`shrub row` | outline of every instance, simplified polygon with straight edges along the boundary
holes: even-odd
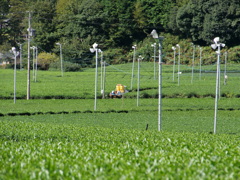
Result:
[[[185,109],[180,108],[176,109],[167,109],[164,111],[201,111],[204,110],[202,111],[208,110],[212,110],[208,108],[203,109],[205,108],[198,108],[194,109],[188,108]],[[240,108],[218,108],[218,110],[227,111],[229,111],[240,110]]]
[[[73,114],[82,113],[123,113],[136,112],[140,112],[137,110],[131,110],[133,111],[125,110],[115,110],[99,111],[95,111],[87,110],[85,111],[74,111],[70,112],[66,111],[55,112],[51,111],[45,112],[36,112],[30,113],[30,112],[12,113],[8,113],[6,114],[0,113],[0,117],[7,116],[28,116],[35,115],[58,114],[68,114],[75,113]],[[201,108],[195,109],[190,109],[192,108],[183,109],[179,108],[177,109],[166,109],[163,111],[193,111],[210,110],[208,109]],[[240,110],[240,108],[218,108],[218,110],[229,111]],[[153,110],[145,110],[148,111],[155,111]]]
[[[80,113],[127,113],[130,111],[126,110],[121,110],[115,111],[117,110],[100,111],[95,111],[87,110],[85,111],[75,111],[71,112],[65,111],[56,112],[52,111],[44,112],[35,112],[31,113],[29,112],[13,113],[8,113],[6,114],[0,113],[0,117],[3,116],[26,116],[37,115],[52,114],[68,114],[75,113],[73,114]]]
[[[66,72],[74,72],[81,71],[82,66],[76,63],[73,63],[68,61],[64,61],[63,67],[63,71]],[[61,69],[61,65],[59,61],[57,62],[51,63],[49,67],[50,70],[57,70]]]
[[[162,98],[209,98],[207,97],[215,98],[215,94],[210,94],[212,93],[206,94],[202,94],[202,95],[192,92],[191,93],[183,94],[178,93],[170,94],[162,94]],[[140,98],[159,98],[158,93],[154,94],[145,93],[145,92],[141,94],[140,93]],[[240,98],[240,94],[227,93],[223,93],[222,92],[221,97],[234,98]],[[138,96],[136,95],[125,95],[124,98],[135,98]]]
[[[162,98],[204,98],[208,97],[215,98],[215,94],[204,94],[202,95],[192,92],[185,94],[176,93],[172,94],[162,94]],[[94,99],[94,97],[87,96],[89,97],[78,96],[52,95],[49,95],[45,96],[31,96],[31,99]],[[140,98],[158,98],[158,93],[153,94],[149,94],[149,93],[144,92],[140,94]],[[230,93],[226,92],[228,93],[223,93],[222,92],[221,97],[232,98],[240,98],[240,94],[236,94]],[[126,98],[133,99],[137,97],[137,95],[135,94],[127,94],[123,97]],[[13,98],[14,97],[6,96],[1,96],[0,94],[0,99],[8,100]],[[21,97],[17,97],[17,99],[26,99],[26,96],[19,96]],[[102,95],[98,95],[97,97],[98,99],[102,99]],[[106,99],[110,98],[110,97],[106,95]]]

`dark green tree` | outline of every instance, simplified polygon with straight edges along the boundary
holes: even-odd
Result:
[[[239,39],[240,35],[239,33],[240,27],[240,2],[236,0],[191,0],[188,4],[184,6],[179,9],[176,18],[177,26],[181,32],[186,36],[184,37],[190,37],[194,42],[209,44],[213,38],[217,36],[221,37],[222,41],[226,43],[231,47],[237,43],[236,39]]]
[[[0,45],[8,39],[8,34],[7,34],[8,29],[8,25],[9,19],[7,17],[9,10],[9,2],[6,0],[0,0]]]
[[[32,28],[36,30],[36,35],[33,39],[34,42],[40,49],[45,51],[46,52],[51,52],[51,51],[54,46],[55,38],[53,35],[53,34],[55,31],[55,25],[53,21],[53,19],[56,13],[55,12],[55,4],[51,2],[44,0],[42,1],[35,2],[32,6],[31,11],[32,9]]]
[[[104,32],[106,36],[106,40],[105,43],[107,46],[116,47],[120,47],[125,48],[130,47],[134,39],[136,39],[137,35],[136,23],[134,21],[133,15],[134,5],[134,1],[128,1],[122,0],[124,1],[114,0],[102,0],[104,19],[103,24]]]
[[[137,0],[135,4],[135,8],[134,15],[135,19],[138,23],[140,28],[144,28],[149,30],[148,31],[154,28],[160,29],[160,30],[164,31],[167,26],[168,20],[168,16],[173,3],[172,0]]]
[[[23,35],[24,28],[23,21],[25,17],[26,11],[26,7],[24,2],[19,0],[10,0],[9,3],[9,12],[8,16],[9,20],[8,25],[8,30],[7,32],[9,36],[8,39],[12,46],[15,46],[17,42],[21,42],[24,41],[24,33]]]
[[[55,21],[57,25],[56,28],[55,37],[62,43],[63,43],[65,59],[71,59],[79,61],[84,61],[84,58],[89,58],[89,49],[91,45],[95,42],[99,44],[103,44],[105,37],[102,28],[103,19],[102,14],[102,7],[100,3],[95,0],[84,0],[78,1],[74,0],[68,1],[63,0],[59,0],[57,4],[56,9],[57,15]]]

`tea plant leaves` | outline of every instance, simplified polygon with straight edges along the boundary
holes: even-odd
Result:
[[[234,135],[213,135],[198,133],[177,133],[150,131],[123,128],[85,127],[78,124],[60,124],[23,121],[0,121],[1,146],[0,165],[1,165],[0,176],[1,179],[11,178],[12,179],[155,179],[157,178],[166,179],[237,179],[240,175],[240,161],[238,157],[240,154],[239,137]]]

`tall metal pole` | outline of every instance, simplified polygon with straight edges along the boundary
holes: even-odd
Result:
[[[94,107],[94,111],[96,111],[97,107],[97,84],[98,80],[97,82],[98,78],[98,50],[97,47],[95,51],[96,53],[96,60],[95,64],[96,62],[95,75],[95,96]]]
[[[162,43],[160,39],[159,40],[159,91],[158,95],[159,93],[158,107],[159,111],[158,109],[158,131],[162,130],[161,129],[161,124],[162,112],[161,114],[162,110],[162,46],[161,42]]]
[[[134,50],[133,59],[132,70],[131,83],[131,91],[133,87],[133,83],[134,71],[134,66],[136,51],[136,45],[132,46],[132,47]]]
[[[139,55],[138,62],[138,79],[137,92],[137,106],[139,106],[139,97],[140,83],[140,62],[142,59],[141,55],[140,57]]]
[[[200,62],[199,67],[200,65],[199,76],[200,81],[201,79],[202,73],[201,75],[202,71],[202,49],[203,48],[199,47],[200,55]]]
[[[95,78],[95,94],[94,107],[94,111],[96,111],[97,107],[97,84],[98,80],[97,82],[98,78],[98,52],[101,52],[101,50],[97,48],[98,44],[96,43],[94,43],[93,46],[93,48],[90,48],[90,50],[93,54],[95,51],[96,55],[96,60],[95,65],[96,63]]]
[[[28,63],[27,67],[28,71],[27,76],[27,100],[31,99],[30,98],[30,42],[31,30],[32,32],[31,27],[31,13],[29,12],[28,27]]]
[[[214,134],[216,133],[217,119],[218,104],[219,94],[218,95],[219,91],[219,71],[220,55],[220,46],[218,46],[217,57],[218,55],[217,62],[217,66],[216,81],[216,85],[215,100],[215,105],[214,120]]]
[[[159,90],[158,95],[159,93],[158,104],[158,131],[162,130],[161,129],[162,113],[162,42],[164,38],[165,37],[158,37],[159,41],[159,88],[158,88]]]
[[[193,48],[193,52],[192,63],[192,72],[191,83],[193,83],[194,72],[194,68],[195,54],[195,46],[196,45],[192,44]]]
[[[221,75],[221,71],[220,62],[221,64],[220,56],[221,54],[219,54],[219,58],[218,69],[218,80],[219,78],[218,83],[219,83],[218,88],[218,92],[219,90],[218,95],[219,100],[221,95],[220,93],[221,89],[220,85],[221,87],[220,81],[221,83],[221,78],[220,73]],[[220,49],[219,52],[220,53]]]
[[[214,127],[213,131],[215,135],[216,133],[217,119],[218,103],[219,96],[220,90],[220,57],[221,53],[220,52],[220,48],[225,46],[225,44],[221,43],[219,43],[219,37],[215,37],[217,38],[214,38],[214,43],[216,43],[211,45],[211,46],[213,49],[217,49],[216,54],[217,52],[217,64],[216,81],[216,86],[215,99],[215,103],[214,120]]]
[[[61,74],[63,78],[63,64],[62,51],[62,44],[60,44],[60,51],[61,65]]]
[[[227,71],[226,73],[227,65],[227,56],[228,54],[226,50],[225,55],[225,61],[224,74],[224,85],[226,85],[227,77]]]
[[[176,49],[177,48],[173,47],[172,48],[174,52],[174,56],[173,67],[173,82],[175,78],[175,70],[176,56]]]
[[[101,50],[101,59],[100,63],[101,67],[100,70],[101,68],[101,92],[103,96],[103,53]]]
[[[150,46],[154,47],[154,81],[156,78],[156,43],[155,43]]]
[[[17,58],[15,53],[14,55],[15,58],[14,63],[14,105],[16,102],[16,62],[17,64],[16,60]]]
[[[156,44],[154,44],[154,81],[156,78]]]
[[[14,55],[14,105],[16,102],[16,65],[17,61],[16,63],[17,56],[17,52],[15,47],[12,47],[12,51]]]
[[[20,65],[19,69],[22,70],[22,45],[23,44],[19,43],[20,49]]]
[[[180,84],[180,45],[178,44],[175,46],[178,47],[179,51],[178,56],[178,87]]]
[[[103,96],[102,97],[104,100],[105,96],[105,88],[106,74],[106,61],[104,61],[103,64],[104,65],[103,68],[103,90],[102,94]]]
[[[158,94],[159,98],[158,99],[158,131],[162,130],[161,129],[161,125],[162,113],[162,42],[164,38],[165,37],[159,37],[156,31],[157,30],[153,30],[151,33],[152,37],[159,40],[159,76],[158,80],[159,78],[158,85],[159,83]]]
[[[59,45],[60,51],[60,57],[61,71],[61,75],[63,78],[63,66],[62,53],[62,44],[58,42],[57,41],[56,45]]]
[[[35,69],[36,67],[35,72],[35,83],[37,80],[37,74],[38,66],[37,68],[38,64],[38,49],[39,48],[35,47],[36,52],[36,56],[35,54],[36,58],[35,58],[36,60]]]
[[[32,51],[33,53],[33,58],[32,65],[33,75],[33,79],[35,79],[35,63],[34,65],[35,57],[35,46],[31,47],[30,49],[34,50]]]

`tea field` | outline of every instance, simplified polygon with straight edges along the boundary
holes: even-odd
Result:
[[[39,115],[23,117],[23,116],[1,118],[0,133],[1,131],[0,179],[238,179],[240,175],[240,159],[239,161],[240,149],[239,144],[240,142],[239,135],[229,134],[219,134],[215,135],[207,133],[181,132],[175,132],[179,123],[172,121],[164,124],[169,131],[163,131],[159,132],[151,129],[153,124],[153,116],[142,113],[132,113],[128,116],[124,114],[109,113],[108,115],[102,114],[91,114],[90,116],[85,114],[63,115]],[[145,122],[151,123],[149,130],[145,130]],[[144,122],[138,119],[139,115],[143,118],[148,118]],[[187,127],[189,122],[186,120],[181,120],[180,124],[184,122]],[[167,113],[171,117],[184,114],[178,113],[173,116]],[[197,126],[204,122],[197,122]]]
[[[37,82],[33,81],[32,72],[31,75],[31,99],[85,99],[94,98],[95,82],[95,68],[90,69],[83,69],[82,72],[64,72],[64,77],[61,76],[61,72],[53,71],[38,71],[37,76]],[[216,77],[215,73],[216,69],[216,65],[203,66],[201,76],[199,70],[196,66],[195,69],[192,82],[192,71],[191,66],[181,66],[180,84],[178,87],[178,76],[176,70],[174,74],[174,82],[173,79],[173,67],[170,65],[163,65],[163,84],[162,82],[163,89],[163,96],[172,98],[179,97],[213,97],[215,94],[215,87]],[[120,65],[110,65],[106,67],[105,88],[105,96],[107,97],[110,92],[115,89],[116,84],[124,84],[130,92],[126,94],[126,98],[136,98],[137,92],[137,84],[138,80],[137,75],[137,67],[134,68],[134,76],[131,90],[131,84],[132,68],[131,63]],[[145,98],[156,98],[158,95],[158,78],[154,79],[153,67],[153,63],[142,62],[140,70],[140,97]],[[238,69],[240,69],[239,65],[233,64],[228,65],[228,74],[227,85],[223,85],[223,72],[221,76],[221,96],[226,97],[240,97],[239,87],[237,82],[239,82],[240,78]],[[0,69],[0,84],[1,82],[0,91],[0,99],[13,99],[13,70],[5,69]],[[26,99],[27,83],[27,70],[17,71],[16,95],[18,99]],[[98,97],[101,98],[101,68],[98,68]],[[158,77],[157,72],[155,77]]]
[[[201,77],[196,67],[194,74],[194,81],[192,82],[191,66],[181,66],[182,73],[179,87],[177,81],[177,73],[173,82],[172,66],[164,64],[163,69],[162,129],[159,133],[157,129],[158,111],[158,80],[154,79],[152,63],[142,63],[141,68],[139,107],[136,100],[137,90],[136,68],[133,83],[133,90],[130,89],[131,71],[131,64],[108,66],[106,70],[106,99],[101,99],[100,88],[100,72],[98,80],[98,89],[97,110],[94,112],[94,85],[95,69],[84,69],[80,72],[65,72],[62,78],[60,72],[54,71],[38,71],[37,82],[31,81],[31,100],[26,100],[26,70],[17,72],[17,100],[15,105],[13,101],[13,71],[0,69],[0,179],[117,179],[218,179],[222,180],[231,179],[240,179],[240,94],[238,65],[229,65],[227,84],[223,85],[223,76],[221,76],[221,95],[218,105],[217,134],[213,134],[214,103],[215,89],[215,65],[204,66]],[[107,95],[119,83],[126,85],[129,91],[122,99],[109,99]]]

